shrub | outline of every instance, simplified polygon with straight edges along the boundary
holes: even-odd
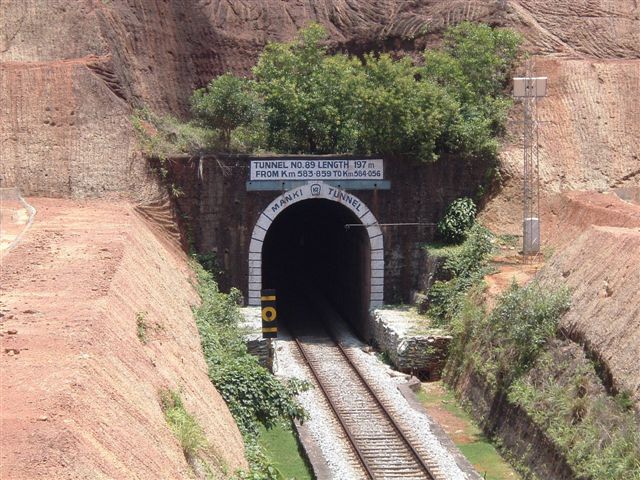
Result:
[[[448,372],[455,376],[468,365],[483,375],[494,388],[506,391],[513,382],[529,370],[540,353],[555,335],[559,318],[569,307],[569,294],[566,288],[548,289],[534,282],[522,288],[514,283],[497,300],[497,304],[489,315],[476,315],[474,322],[461,322],[459,316],[463,308],[459,307],[451,321],[455,334],[452,350],[456,355],[450,359],[455,368],[448,368]],[[480,312],[482,299],[477,295],[473,298],[467,295],[461,298],[459,302],[467,311]]]
[[[288,43],[268,43],[253,70],[255,81],[250,81],[225,74],[211,81],[207,87],[196,91],[192,98],[192,112],[207,124],[220,132],[224,148],[229,149],[234,138],[245,147],[283,153],[348,153],[403,156],[433,162],[443,153],[449,152],[468,157],[496,158],[497,146],[496,136],[502,132],[510,102],[502,93],[508,74],[516,59],[521,37],[512,32],[466,22],[447,31],[444,48],[425,52],[425,66],[418,66],[408,57],[396,59],[387,54],[366,54],[359,58],[339,53],[330,55],[324,43],[326,32],[322,26],[313,24],[299,31],[296,39]]]
[[[483,348],[487,350],[487,361],[494,364],[498,384],[507,385],[530,369],[538,354],[555,335],[560,317],[570,306],[569,291],[565,288],[549,290],[535,282],[521,288],[515,283],[500,297],[496,306],[488,318],[483,340],[485,341]]]
[[[551,438],[578,478],[622,480],[640,480],[640,433],[633,410],[621,405],[619,396],[609,396],[604,389],[593,365],[585,356],[564,353],[582,349],[568,341],[554,340],[543,354],[539,355],[532,369],[526,374],[515,380],[508,390],[508,400],[522,407],[533,421]]]
[[[131,117],[131,121],[138,138],[141,149],[147,156],[165,161],[170,157],[185,154],[200,154],[204,152],[218,149],[219,143],[218,135],[216,131],[197,125],[191,122],[184,122],[170,115],[157,115],[147,108],[137,109]]]
[[[463,197],[455,200],[448,206],[444,216],[438,223],[437,228],[438,235],[445,241],[449,243],[460,243],[465,239],[468,231],[475,221],[476,207],[472,199],[467,197]]]
[[[466,292],[475,285],[481,284],[487,267],[488,259],[493,249],[493,236],[490,231],[481,225],[476,223],[471,227],[467,238],[462,245],[451,252],[444,263],[443,270],[452,277],[449,281],[435,281],[428,293],[429,305],[428,313],[434,320],[436,325],[447,325],[455,318],[459,311]]]
[[[148,325],[146,319],[147,312],[138,312],[135,314],[136,324],[136,333],[138,338],[142,344],[146,344],[148,339],[147,338],[147,333]]]
[[[188,413],[184,406],[181,398],[178,392],[167,390],[160,391],[161,406],[167,422],[178,441],[186,458],[191,461],[195,459],[200,451],[207,447],[206,437],[202,428],[194,417]]]
[[[260,102],[249,80],[236,77],[227,73],[209,82],[206,87],[195,91],[190,99],[191,105],[191,110],[204,125],[217,129],[221,132],[222,146],[225,150],[229,150],[232,132],[239,127],[249,125],[257,119],[260,113]]]
[[[258,425],[262,424],[268,429],[280,421],[305,420],[308,414],[296,399],[296,395],[310,387],[307,383],[293,378],[286,383],[281,382],[258,363],[257,359],[248,353],[240,324],[241,315],[237,306],[241,298],[240,292],[234,289],[228,294],[220,292],[212,274],[194,261],[193,266],[198,281],[197,288],[201,298],[201,305],[193,310],[210,378],[228,405],[244,437],[252,470],[241,474],[241,478],[274,480],[278,478],[277,471],[267,460],[257,444]]]

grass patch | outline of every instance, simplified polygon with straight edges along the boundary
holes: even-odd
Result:
[[[447,243],[434,241],[429,243],[422,244],[422,248],[427,251],[430,256],[437,257],[447,258],[454,255],[458,254],[462,248],[462,244],[449,244]]]
[[[147,331],[148,327],[146,318],[147,312],[137,312],[135,316],[136,322],[136,333],[138,338],[142,344],[146,344],[148,340],[147,335]]]
[[[509,234],[503,234],[495,236],[500,247],[509,247],[516,248],[518,245],[521,238],[515,235]]]
[[[292,428],[283,423],[280,423],[269,430],[261,426],[259,436],[259,443],[262,447],[269,457],[273,459],[273,463],[284,479],[311,480],[314,478],[311,472],[308,464],[303,455],[297,436]]]
[[[193,122],[184,122],[177,118],[170,115],[157,115],[147,108],[142,108],[135,111],[130,119],[137,136],[138,142],[144,154],[152,158],[157,158],[164,161],[171,157],[185,154],[196,155],[216,150],[219,144],[219,136],[216,131],[197,125]],[[162,171],[163,177],[167,171]]]
[[[388,366],[393,367],[394,367],[394,365],[389,355],[386,351],[379,351],[375,353],[376,358],[382,363]]]
[[[469,444],[464,444],[458,445],[461,451],[480,473],[485,480],[495,480],[520,479],[520,477],[499,454],[495,447],[484,436],[480,436],[479,439]]]
[[[207,447],[207,442],[206,437],[202,428],[197,421],[185,408],[179,393],[175,391],[167,390],[160,391],[161,406],[167,422],[171,430],[176,437],[182,449],[185,456],[190,462],[197,458],[200,451]]]
[[[469,461],[486,480],[517,480],[521,478],[500,455],[489,439],[487,439],[465,411],[458,403],[452,391],[445,388],[440,382],[434,382],[424,387],[418,392],[417,397],[429,413],[441,423],[454,442]]]

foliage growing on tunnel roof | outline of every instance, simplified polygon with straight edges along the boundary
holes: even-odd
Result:
[[[261,149],[282,153],[345,153],[402,156],[434,162],[441,154],[448,153],[469,157],[495,157],[497,150],[496,136],[502,131],[510,103],[503,93],[508,75],[516,60],[521,39],[512,31],[466,22],[447,31],[443,48],[424,52],[424,66],[417,65],[408,57],[397,59],[388,54],[366,54],[360,59],[341,53],[329,54],[323,42],[327,34],[321,25],[313,24],[299,31],[297,38],[290,43],[268,43],[254,68],[254,81],[238,79],[228,73],[212,81],[206,89],[196,91],[192,99],[193,112],[222,133],[224,148],[243,143],[249,149]]]
[[[249,80],[237,77],[227,73],[211,80],[206,87],[195,91],[191,97],[191,110],[202,123],[210,126],[220,131],[221,136],[222,148],[229,151],[232,131],[239,127],[250,125],[257,120],[260,114],[260,101]]]
[[[210,128],[199,125],[193,122],[184,122],[170,115],[157,115],[148,108],[144,107],[136,110],[130,119],[136,133],[139,145],[145,155],[162,160],[187,153],[193,154],[218,149],[220,144],[219,132]]]

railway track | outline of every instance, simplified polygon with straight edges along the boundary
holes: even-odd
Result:
[[[315,323],[313,333],[292,332],[301,355],[342,428],[367,477],[371,479],[423,479],[440,480],[445,478],[439,471],[436,465],[428,460],[428,453],[407,435],[405,431],[372,388],[350,356],[348,350],[323,327]]]

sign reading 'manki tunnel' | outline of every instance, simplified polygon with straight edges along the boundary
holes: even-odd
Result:
[[[250,175],[250,181],[273,180],[303,180],[383,180],[383,159],[377,159],[261,159],[263,160],[251,160]]]
[[[276,297],[276,291],[273,289],[263,289],[261,292],[261,300],[262,334],[263,338],[277,338],[277,320]]]

